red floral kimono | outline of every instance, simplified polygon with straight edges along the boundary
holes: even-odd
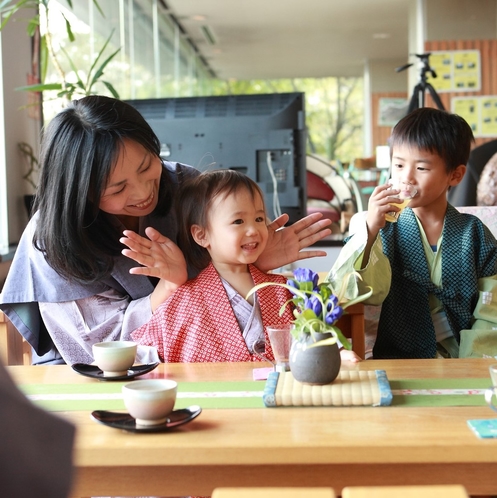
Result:
[[[218,362],[263,361],[249,351],[220,277],[212,263],[195,278],[181,286],[173,295],[156,310],[150,321],[134,331],[131,337],[139,344],[157,347],[160,359],[165,362]],[[282,316],[278,316],[280,308],[292,296],[287,289],[277,286],[270,286],[257,291],[266,342],[266,357],[274,359],[267,334],[266,326],[288,324],[293,320],[292,305],[287,306]],[[266,274],[249,264],[249,270],[256,285],[265,282],[274,282],[285,283],[287,279],[280,275]]]

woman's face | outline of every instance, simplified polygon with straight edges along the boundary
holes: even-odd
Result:
[[[132,217],[140,217],[150,214],[157,205],[158,199],[159,183],[162,171],[162,165],[159,158],[146,150],[143,146],[136,142],[129,140],[125,140],[118,156],[116,163],[101,197],[99,206],[102,211],[119,216]]]

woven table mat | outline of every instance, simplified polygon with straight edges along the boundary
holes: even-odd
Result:
[[[290,372],[273,372],[269,375],[263,395],[264,404],[269,407],[290,406],[386,406],[391,404],[392,394],[386,374],[384,370],[376,370],[374,371],[341,371],[335,381],[326,385],[313,385],[303,384],[295,380]]]

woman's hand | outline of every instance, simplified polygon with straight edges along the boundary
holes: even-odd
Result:
[[[188,277],[186,261],[179,247],[169,239],[153,228],[149,227],[145,231],[148,238],[143,237],[132,231],[128,230],[123,231],[124,236],[119,241],[129,248],[123,249],[122,254],[134,260],[142,266],[130,269],[130,274],[144,275],[159,278],[159,283],[151,296],[152,312],[173,293],[180,286],[186,282]]]
[[[322,219],[322,213],[315,213],[305,217],[291,225],[287,227],[283,226],[288,222],[289,217],[285,213],[268,225],[269,233],[268,241],[265,250],[256,262],[257,267],[262,271],[269,271],[299,260],[315,257],[322,257],[328,254],[324,251],[315,250],[309,251],[301,251],[332,233],[328,226],[332,221],[328,219]]]

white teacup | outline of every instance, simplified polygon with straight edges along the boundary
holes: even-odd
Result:
[[[93,344],[92,349],[95,362],[103,372],[105,377],[113,377],[126,375],[128,369],[132,367],[135,361],[137,348],[137,344],[131,341],[110,341]]]
[[[165,423],[169,414],[173,411],[177,392],[177,382],[169,379],[146,379],[139,381],[135,381],[127,384],[122,387],[122,392],[125,405],[130,415],[136,419],[136,424],[143,426],[159,425]]]

